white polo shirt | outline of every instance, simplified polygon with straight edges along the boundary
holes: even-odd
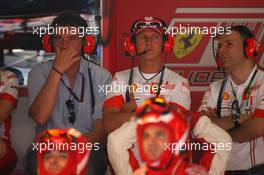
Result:
[[[167,68],[165,68],[164,72],[163,81],[160,92],[160,95],[165,98],[167,102],[173,103],[181,109],[184,110],[190,110],[190,106],[191,102],[190,95],[189,84],[187,80],[175,72]],[[132,85],[134,89],[134,97],[137,105],[141,104],[145,100],[156,95],[158,85],[160,80],[161,72],[155,76],[154,74],[143,74],[143,76],[140,73],[138,67],[134,67],[133,80]],[[116,73],[111,84],[111,87],[109,87],[104,105],[109,106],[121,108],[124,103],[125,103],[126,99],[126,87],[128,87],[128,83],[129,79],[130,69],[129,69]],[[147,82],[143,77],[148,78],[156,76]]]
[[[223,91],[221,107],[221,116],[223,117],[231,115],[231,107],[232,103],[235,99],[232,89],[231,83],[232,83],[240,108],[241,114],[252,114],[253,117],[259,117],[264,119],[264,72],[255,66],[247,79],[244,84],[237,85],[232,81],[230,76],[227,77],[227,81]],[[244,143],[234,142],[233,144],[230,157],[227,166],[227,170],[245,170],[249,169],[253,167],[264,163],[264,137],[259,137],[249,142],[242,142]],[[220,90],[223,80],[219,80],[210,84],[210,88],[205,92],[199,111],[203,110],[207,110],[207,107],[211,107],[213,109],[217,110],[217,103]],[[246,96],[245,90],[248,86],[253,76],[255,71],[257,71],[256,75],[252,82],[250,87],[251,93],[248,94],[248,99]]]

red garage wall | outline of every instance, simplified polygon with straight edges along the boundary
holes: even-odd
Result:
[[[257,1],[247,0],[234,1],[226,0],[217,1],[205,0],[201,1],[193,0],[178,1],[172,0],[161,1],[155,0],[149,0],[117,1],[109,0],[107,3],[108,8],[113,3],[114,10],[112,21],[104,13],[107,10],[103,10],[103,23],[104,27],[103,35],[106,34],[109,29],[112,29],[111,41],[109,45],[103,49],[103,65],[110,70],[113,74],[117,71],[129,68],[131,64],[130,62],[130,58],[124,56],[124,48],[123,46],[124,36],[130,35],[129,34],[130,25],[138,18],[146,16],[154,16],[159,17],[165,20],[169,26],[179,26],[179,24],[194,26],[205,26],[210,27],[215,26],[241,24],[247,25],[254,33],[258,40],[262,43],[264,43],[264,1],[262,0]],[[210,35],[205,35],[201,36],[195,36],[189,41],[193,44],[186,48],[183,48],[182,38],[187,36],[179,36],[175,37],[176,46],[174,47],[173,51],[169,56],[167,66],[183,75],[185,77],[189,79],[192,93],[192,109],[196,110],[200,103],[204,91],[208,86],[209,83],[223,77],[221,73],[217,71],[216,65],[212,53],[212,40]],[[256,60],[262,67],[264,64],[264,55],[263,53],[256,58]],[[109,25],[109,20],[112,23]]]

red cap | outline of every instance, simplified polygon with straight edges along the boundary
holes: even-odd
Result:
[[[158,18],[154,17],[145,17],[143,18],[138,20],[134,22],[130,29],[131,33],[135,34],[143,30],[144,29],[149,28],[153,29],[162,34],[165,34],[167,27],[166,22]]]

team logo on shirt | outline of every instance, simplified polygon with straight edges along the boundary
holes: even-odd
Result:
[[[223,100],[228,101],[230,101],[231,97],[231,94],[229,92],[225,91],[223,94]]]
[[[190,94],[189,86],[188,82],[182,82],[182,86],[181,90],[183,93]]]
[[[136,91],[138,88],[138,84],[134,83],[132,83],[131,87],[131,91],[133,92],[137,92]]]

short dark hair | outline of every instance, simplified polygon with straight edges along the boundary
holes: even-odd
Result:
[[[59,26],[63,26],[61,27],[67,26],[80,27],[84,27],[86,28],[88,26],[86,21],[79,15],[71,12],[66,12],[64,13],[63,13],[56,17],[53,21],[51,25],[54,27]]]
[[[234,25],[236,26],[231,26],[231,30],[230,28],[231,31],[235,31],[239,33],[242,39],[245,40],[247,38],[254,38],[254,37],[253,33],[249,30],[249,28],[243,25]]]

